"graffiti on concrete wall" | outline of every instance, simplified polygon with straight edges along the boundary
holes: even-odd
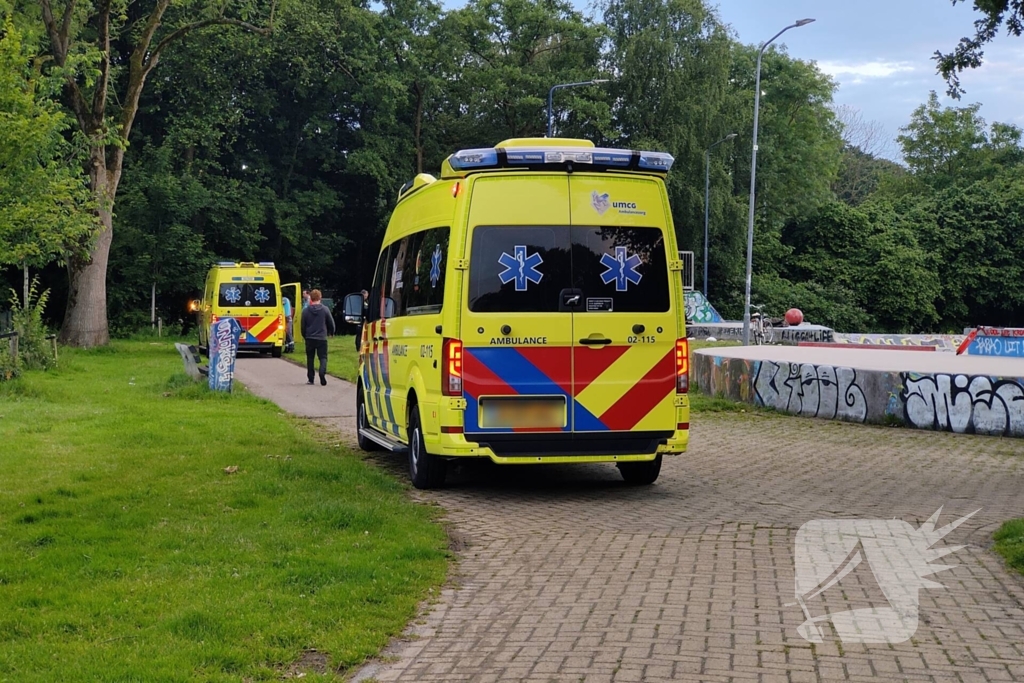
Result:
[[[867,415],[867,404],[863,390],[858,384],[856,372],[853,368],[768,361],[761,361],[754,382],[756,401],[761,404],[788,413],[858,422],[865,422]]]
[[[962,335],[910,335],[888,334],[844,333],[836,333],[834,342],[839,343],[866,345],[897,346],[935,346],[941,350],[955,350],[966,337]]]
[[[1024,436],[1024,383],[1019,379],[1002,379],[961,374],[920,375],[913,373],[901,373],[903,388],[901,394],[905,421],[914,427],[956,432],[1008,436]]]
[[[970,343],[967,349],[968,355],[996,356],[1001,357],[1024,357],[1024,329],[1018,328],[1002,328],[978,327],[976,336]]]
[[[722,317],[710,302],[704,296],[702,292],[690,291],[685,292],[686,318],[688,322],[695,323],[718,323],[723,321]]]
[[[701,357],[702,362],[692,364],[691,369],[691,379],[702,393],[712,396],[721,396],[734,400],[749,403],[753,403],[751,391],[752,383],[751,379],[755,372],[759,361],[735,358],[726,358],[719,356]]]

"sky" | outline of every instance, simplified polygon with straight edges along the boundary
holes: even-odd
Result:
[[[718,9],[722,22],[729,24],[743,43],[759,44],[796,20],[807,17],[817,19],[814,23],[788,31],[776,41],[785,44],[791,57],[816,62],[821,70],[833,76],[839,85],[835,98],[835,103],[858,110],[863,120],[878,122],[890,144],[884,155],[898,159],[900,151],[894,141],[901,127],[906,125],[914,108],[926,101],[930,90],[936,90],[943,105],[982,102],[980,114],[989,124],[996,121],[1024,126],[1024,39],[1001,35],[985,50],[984,66],[961,75],[961,84],[967,92],[958,103],[945,96],[945,82],[936,72],[932,56],[935,50],[950,51],[962,37],[971,34],[976,13],[970,1],[953,5],[947,0],[719,0]]]
[[[834,102],[858,112],[863,121],[876,123],[884,142],[873,152],[899,161],[901,156],[895,139],[915,108],[926,101],[931,90],[937,91],[943,104],[962,106],[977,102],[982,103],[980,114],[988,123],[1002,122],[1024,127],[1024,37],[1014,38],[1001,33],[986,49],[983,67],[963,73],[960,83],[967,91],[959,103],[945,96],[946,84],[936,72],[932,56],[936,50],[951,51],[961,37],[972,34],[976,13],[970,0],[953,5],[949,0],[708,0],[717,4],[720,19],[731,27],[739,41],[757,45],[797,19],[814,18],[816,22],[787,32],[775,42],[786,46],[790,56],[814,62],[839,83]],[[592,15],[593,0],[571,0],[583,14]],[[442,0],[446,8],[464,6],[465,0]]]

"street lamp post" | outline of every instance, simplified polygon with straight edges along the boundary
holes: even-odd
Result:
[[[549,89],[547,119],[548,119],[547,136],[549,138],[553,136],[553,94],[556,89],[568,88],[581,86],[601,84],[608,82],[608,79],[595,79],[590,81],[564,84],[559,84],[555,85]]]
[[[709,174],[710,152],[718,145],[737,137],[737,133],[731,133],[724,138],[713,144],[706,150],[705,157],[706,174],[705,191],[705,208],[703,258],[704,267],[703,288],[703,293],[706,300],[708,293],[708,250],[709,228],[709,189],[710,185]]]
[[[765,50],[772,42],[789,29],[800,27],[815,21],[812,17],[797,21],[781,30],[770,39],[761,45],[757,58],[755,92],[755,109],[754,113],[750,192],[749,197],[748,222],[748,237],[746,271],[745,300],[743,327],[743,345],[750,345],[750,322],[753,235],[754,223],[756,163],[758,148],[757,138],[758,134],[758,122],[760,91],[760,74],[762,57]]]

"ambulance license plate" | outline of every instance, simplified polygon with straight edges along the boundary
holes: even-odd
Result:
[[[564,396],[547,397],[481,398],[482,427],[492,429],[562,429],[565,425],[566,405]]]

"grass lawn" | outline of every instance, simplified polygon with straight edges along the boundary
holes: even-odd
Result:
[[[1019,572],[1024,573],[1024,518],[1007,521],[994,535],[995,550],[1004,557],[1008,565]]]
[[[354,335],[328,337],[328,374],[335,377],[355,383],[358,377],[358,353],[355,347]],[[299,334],[295,341],[295,352],[283,355],[285,358],[297,361],[304,366],[306,361],[304,341]]]
[[[0,681],[226,681],[279,679],[313,647],[328,658],[328,670],[355,665],[374,654],[415,615],[417,604],[445,579],[448,553],[443,529],[434,522],[431,509],[408,501],[404,486],[343,448],[325,442],[314,429],[283,415],[275,405],[244,393],[214,394],[187,379],[171,343],[134,341],[86,352],[65,351],[60,369],[0,385]],[[310,673],[306,680],[334,680],[335,675]]]

